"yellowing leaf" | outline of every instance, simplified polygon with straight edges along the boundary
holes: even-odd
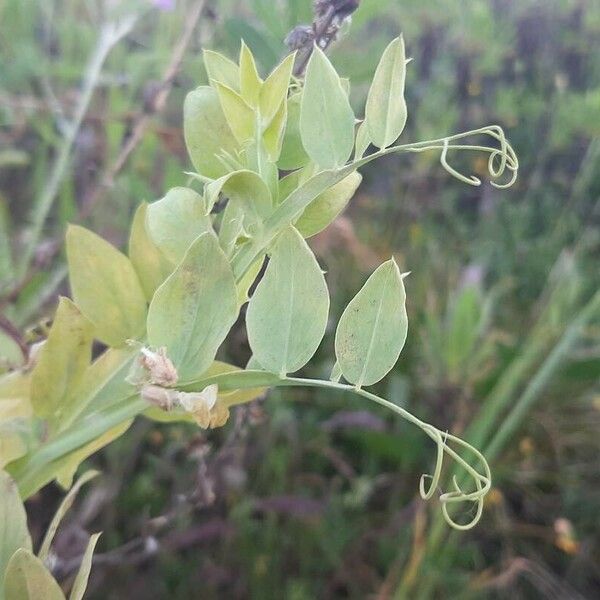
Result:
[[[15,460],[26,454],[32,437],[31,424],[31,419],[33,412],[30,401],[30,375],[19,371],[15,371],[0,377],[0,469]]]
[[[142,202],[134,214],[129,241],[129,257],[139,278],[147,300],[150,301],[155,291],[172,271],[173,267],[149,236],[146,227],[147,209],[149,204]]]
[[[338,75],[326,56],[319,48],[315,47],[308,64],[301,104],[300,125],[301,138],[304,148],[313,161],[324,169],[332,169],[344,165],[350,156],[354,143],[354,115],[347,96],[343,88]]]
[[[261,118],[263,122],[268,124],[275,115],[280,109],[281,105],[286,102],[288,88],[295,59],[295,53],[289,55],[276,67],[265,81],[260,92],[260,108]]]
[[[306,238],[310,237],[318,233],[327,227],[344,209],[354,194],[360,184],[362,177],[359,173],[354,172],[338,183],[331,187],[321,194],[307,206],[295,225],[299,232]]]
[[[215,88],[216,88],[224,115],[231,130],[238,143],[242,144],[253,137],[255,129],[255,114],[253,110],[239,94],[230,88],[220,83],[216,83]]]
[[[143,335],[146,315],[146,299],[137,275],[129,259],[107,242],[90,231],[78,226],[70,225],[67,231],[66,243],[71,289],[75,302],[83,314],[95,325],[95,337],[110,346],[120,346],[128,339],[134,339]]]
[[[89,470],[81,476],[73,487],[69,491],[59,506],[49,525],[38,553],[39,558],[45,562],[49,558],[51,546],[57,531],[64,517],[71,507],[79,491],[83,485],[98,475],[99,471]]]
[[[40,559],[33,555],[30,550],[22,548],[14,553],[9,562],[5,573],[4,590],[6,600],[65,600],[62,590]]]
[[[278,237],[272,250],[268,266],[250,301],[246,318],[249,342],[255,357],[265,370],[282,375],[299,370],[311,358],[320,343],[325,331],[329,307],[329,295],[323,274],[313,254],[302,237],[294,228],[290,227]]]
[[[87,587],[89,576],[91,570],[94,550],[101,533],[97,533],[90,536],[79,570],[77,574],[68,600],[83,600],[85,591]]]
[[[402,276],[394,260],[391,259],[380,266],[369,278],[363,287],[347,306],[340,319],[335,336],[335,350],[338,363],[346,380],[358,386],[370,385],[380,380],[392,369],[398,358],[406,340],[408,324],[405,302],[406,296]]]
[[[147,210],[146,228],[151,239],[165,256],[175,265],[181,261],[188,248],[199,235],[212,230],[212,224],[206,210],[203,198],[192,189],[181,187],[177,187],[168,191],[162,199],[150,204]]]
[[[225,174],[228,170],[218,158],[224,152],[234,155],[238,152],[239,146],[230,128],[223,112],[217,91],[209,86],[201,86],[187,94],[184,104],[184,133],[185,141],[190,158],[197,172],[204,176],[211,178],[217,178]]]
[[[61,297],[55,317],[47,339],[40,352],[31,376],[31,401],[35,414],[49,421],[51,427],[54,431],[65,421],[74,410],[78,399],[75,393],[91,360],[91,349],[93,338],[93,325],[81,313],[75,304],[67,298]]]
[[[287,120],[282,142],[282,146],[278,162],[279,168],[283,170],[292,170],[302,168],[308,163],[310,159],[303,146],[300,132],[301,94],[300,92],[289,97],[287,104]]]
[[[385,50],[377,67],[367,99],[365,111],[365,122],[369,132],[369,136],[374,145],[380,148],[388,147],[399,137],[405,126],[407,118],[407,108],[404,94],[406,71],[406,62],[404,42],[402,36],[391,42]]]
[[[241,96],[248,105],[252,107],[257,107],[262,85],[262,80],[259,76],[257,70],[253,55],[243,40],[242,40],[240,55],[240,64],[239,68],[240,76],[240,90]]]
[[[128,420],[105,432],[93,441],[79,448],[73,452],[60,459],[49,464],[43,481],[38,481],[38,489],[48,482],[55,478],[58,483],[65,489],[70,489],[76,472],[80,464],[90,456],[119,437],[124,434],[131,425],[132,420]],[[23,490],[21,490],[24,497],[28,497],[33,491],[27,493]]]
[[[226,57],[219,53],[204,49],[203,54],[204,63],[209,79],[209,80],[222,83],[239,92],[240,72],[238,65]]]
[[[0,471],[0,599],[4,598],[2,582],[10,559],[20,547],[30,551],[32,546],[27,524],[27,517],[15,483],[7,473]]]
[[[168,356],[178,370],[180,382],[185,382],[203,373],[213,361],[217,351],[237,317],[237,292],[231,268],[214,235],[206,233],[202,235],[192,244],[180,265],[156,292],[149,309],[148,320],[148,341],[153,348],[166,347]]]

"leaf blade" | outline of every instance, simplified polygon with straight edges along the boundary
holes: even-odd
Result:
[[[255,357],[265,370],[282,375],[299,370],[311,358],[321,341],[325,331],[329,309],[329,295],[323,274],[314,256],[300,234],[293,228],[289,228],[280,235],[273,248],[270,261],[263,277],[250,301],[246,318],[249,342]]]
[[[380,148],[385,148],[391,145],[401,134],[405,126],[407,118],[407,109],[404,92],[406,73],[406,62],[404,41],[402,35],[391,42],[384,51],[376,70],[368,95],[365,110],[365,121],[372,143]]]
[[[351,154],[354,143],[354,114],[337,73],[323,52],[315,46],[307,67],[304,89],[302,95],[300,117],[300,132],[304,148],[313,161],[324,169],[336,168],[345,164]]]
[[[110,346],[121,346],[128,339],[134,339],[143,334],[146,318],[146,303],[145,296],[137,275],[129,259],[110,244],[92,232],[80,226],[70,225],[66,237],[66,246],[72,295],[81,312],[94,324],[96,338]]]
[[[335,350],[338,363],[346,380],[360,387],[373,384],[381,379],[392,369],[398,358],[406,340],[408,325],[405,303],[406,297],[402,276],[394,260],[392,259],[379,266],[345,309],[339,321],[335,338]]]
[[[213,361],[218,349],[237,317],[237,292],[230,266],[214,235],[205,232],[190,247],[183,260],[174,272],[158,289],[151,303],[148,316],[148,337],[150,345],[155,348],[166,347],[168,355],[178,370],[180,382],[198,375],[208,368]]]

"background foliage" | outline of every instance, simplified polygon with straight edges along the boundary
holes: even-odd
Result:
[[[57,577],[73,575],[90,531],[103,530],[90,586],[89,598],[149,597],[318,598],[458,597],[593,598],[600,588],[597,513],[600,497],[598,426],[600,422],[600,302],[598,294],[600,163],[600,62],[593,54],[600,41],[600,6],[584,0],[401,0],[363,0],[347,35],[329,53],[341,74],[352,79],[351,101],[361,107],[379,56],[391,38],[403,31],[411,62],[406,83],[409,116],[403,140],[428,138],[494,121],[505,127],[521,161],[520,179],[510,191],[464,187],[438,168],[436,156],[391,157],[363,170],[364,180],[346,215],[310,243],[330,272],[332,324],[375,266],[393,254],[402,270],[413,270],[406,282],[410,328],[402,360],[381,385],[382,394],[480,447],[491,462],[496,484],[479,527],[467,534],[451,534],[439,524],[438,507],[426,508],[415,493],[417,478],[428,466],[433,449],[417,430],[350,398],[321,392],[276,390],[265,400],[237,411],[227,428],[202,436],[192,425],[159,425],[140,419],[131,432],[90,461],[104,472],[89,485],[58,538]],[[284,55],[283,37],[296,24],[310,21],[311,8],[306,0],[219,2],[114,2],[5,0],[0,6],[0,285],[3,314],[33,341],[64,287],[65,263],[61,242],[67,222],[81,222],[122,247],[135,206],[182,182],[189,167],[180,128],[184,92],[206,80],[199,47],[210,47],[234,56],[243,36],[265,73]],[[152,115],[124,169],[107,178],[140,119],[150,113],[189,16],[201,3],[203,10],[164,109]],[[71,117],[88,89],[91,101],[72,140],[72,164],[65,171],[45,220],[44,197],[66,137],[64,114]],[[99,76],[82,85],[106,23],[126,8],[139,16],[112,46]],[[27,504],[35,544],[57,506],[59,491],[48,487]],[[328,377],[334,328],[305,373]],[[250,353],[242,331],[225,358],[242,365]],[[1,337],[0,355],[17,362],[20,349],[7,337]],[[18,272],[29,247],[33,267]],[[473,154],[472,173],[485,170]]]

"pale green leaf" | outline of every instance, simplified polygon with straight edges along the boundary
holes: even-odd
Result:
[[[16,484],[6,472],[0,470],[0,600],[4,599],[2,582],[9,560],[19,548],[30,550],[32,546],[27,524],[27,519],[25,509],[20,497]]]
[[[72,225],[67,229],[66,246],[71,288],[74,300],[81,311],[95,326],[95,337],[110,346],[120,346],[128,339],[134,339],[143,335],[146,315],[146,303],[145,296],[137,275],[129,259],[110,244],[92,232],[79,226]]]
[[[146,228],[151,240],[174,265],[179,264],[189,247],[201,234],[212,230],[212,224],[203,199],[200,195],[190,188],[177,187],[168,191],[166,195],[161,199],[148,205],[146,223]]]
[[[206,188],[206,197],[208,206],[212,207],[221,193],[228,198],[230,203],[240,207],[244,214],[245,224],[248,228],[260,225],[264,219],[268,217],[272,211],[272,203],[271,194],[266,184],[257,173],[247,170],[241,170],[229,174],[209,184]]]
[[[278,166],[283,170],[292,170],[302,168],[308,163],[310,159],[303,146],[300,133],[301,93],[297,93],[289,97],[287,104],[287,120],[282,142],[282,146],[278,162]]]
[[[89,470],[83,474],[69,491],[59,506],[47,530],[38,554],[39,558],[43,561],[47,560],[49,556],[52,542],[63,518],[70,509],[79,491],[83,485],[95,477],[99,475],[99,471]]]
[[[144,202],[139,205],[133,219],[129,241],[129,257],[139,278],[147,300],[150,301],[155,291],[159,286],[173,270],[173,266],[148,235],[146,224],[148,204]]]
[[[312,160],[324,169],[336,168],[345,164],[351,154],[354,143],[354,115],[347,96],[343,88],[338,75],[326,56],[319,48],[315,47],[308,64],[301,104],[300,129],[303,146]]]
[[[359,173],[354,172],[321,194],[307,206],[295,225],[299,232],[306,238],[310,237],[318,233],[327,227],[344,209],[354,194],[360,184],[362,177]]]
[[[272,119],[269,125],[263,133],[263,140],[267,153],[268,157],[271,162],[276,163],[280,155],[282,147],[284,133],[286,125],[287,115],[287,102],[282,102],[278,110]]]
[[[363,287],[347,306],[340,319],[335,336],[335,348],[337,360],[344,376],[347,381],[360,387],[373,384],[381,379],[392,369],[400,354],[407,336],[408,322],[405,304],[406,298],[403,278],[394,260],[390,259],[379,267],[369,278]]]
[[[22,549],[16,551],[9,561],[5,576],[4,589],[6,600],[66,600],[61,589],[41,560],[32,554],[30,550]]]
[[[78,398],[75,393],[91,361],[91,352],[94,328],[90,322],[68,298],[61,297],[47,340],[41,349],[31,376],[31,403],[36,414],[40,417],[48,420],[52,429],[62,425],[76,409]]]
[[[203,59],[209,80],[222,83],[239,92],[240,72],[237,64],[223,55],[217,52],[205,49],[203,52]]]
[[[262,122],[269,124],[273,118],[280,109],[281,105],[285,104],[289,84],[295,59],[295,53],[287,56],[272,72],[265,81],[260,92],[260,101],[259,103]]]
[[[253,54],[242,39],[239,64],[240,82],[240,94],[244,101],[251,107],[257,107],[261,91],[262,84],[262,80],[258,74]]]
[[[213,361],[217,351],[237,317],[237,292],[230,265],[215,236],[208,233],[200,236],[189,249],[182,262],[157,291],[150,306],[148,317],[148,341],[153,348],[166,347],[168,355],[178,370],[180,381],[185,381],[199,375],[207,369]]]
[[[240,148],[230,128],[223,112],[217,91],[209,86],[201,86],[187,94],[184,104],[184,133],[185,141],[190,158],[197,172],[204,176],[215,179],[225,174],[229,169],[218,159],[224,153],[235,155]]]
[[[405,126],[407,118],[407,108],[404,94],[406,71],[406,62],[404,42],[402,36],[391,42],[385,50],[378,65],[368,94],[365,111],[365,121],[367,125],[370,139],[376,147],[385,148],[391,145],[401,134]]]
[[[324,335],[329,309],[329,295],[323,274],[312,252],[300,234],[293,228],[288,228],[277,239],[270,255],[270,261],[263,277],[250,301],[246,318],[249,342],[255,357],[265,370],[282,375],[299,370],[312,357]]]
[[[238,306],[241,306],[249,300],[249,291],[261,271],[264,261],[264,256],[262,256],[254,262],[241,279],[237,285],[238,295]]]
[[[366,122],[363,120],[357,128],[355,148],[355,160],[361,159],[364,155],[369,147],[371,143],[369,130]]]
[[[69,600],[83,600],[85,591],[87,587],[89,576],[91,570],[94,550],[101,533],[97,533],[90,536],[81,564],[72,587]]]
[[[238,143],[243,144],[253,137],[255,129],[255,123],[256,119],[254,111],[238,93],[221,83],[216,83],[215,85],[224,115],[231,130]]]
[[[238,239],[243,234],[244,228],[244,210],[238,203],[228,202],[222,214],[218,237],[221,247],[228,258],[231,257]]]

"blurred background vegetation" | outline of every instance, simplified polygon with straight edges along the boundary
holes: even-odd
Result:
[[[347,212],[311,243],[329,274],[333,324],[372,269],[393,254],[408,277],[409,339],[397,368],[378,386],[383,395],[482,449],[491,464],[495,482],[479,527],[465,534],[451,533],[440,518],[437,502],[424,505],[417,495],[418,477],[432,467],[434,447],[421,432],[385,413],[347,397],[320,392],[277,391],[235,413],[226,428],[206,434],[189,425],[137,421],[129,433],[90,461],[105,473],[76,506],[59,538],[55,573],[70,578],[89,531],[103,530],[88,598],[290,598],[598,598],[600,594],[600,66],[600,3],[590,0],[363,0],[345,35],[329,52],[340,73],[352,80],[351,100],[361,115],[368,84],[384,46],[403,31],[412,61],[407,78],[409,117],[403,140],[425,139],[497,122],[505,128],[522,162],[519,180],[510,191],[468,187],[450,178],[432,154],[390,158],[364,170],[364,182]],[[284,37],[295,25],[312,21],[310,0],[37,0],[1,0],[0,5],[0,312],[30,342],[37,338],[60,293],[68,293],[61,239],[67,222],[82,222],[123,247],[136,204],[160,198],[170,186],[185,184],[189,164],[180,131],[184,93],[206,80],[200,49],[205,46],[235,56],[243,37],[266,72],[285,54]],[[27,504],[34,535],[45,528],[61,493],[49,486]],[[329,376],[333,328],[306,372]],[[0,335],[1,369],[20,362],[20,348],[7,335]],[[227,358],[242,365],[250,353],[242,330],[227,350]],[[475,154],[462,165],[475,174],[486,170]]]

